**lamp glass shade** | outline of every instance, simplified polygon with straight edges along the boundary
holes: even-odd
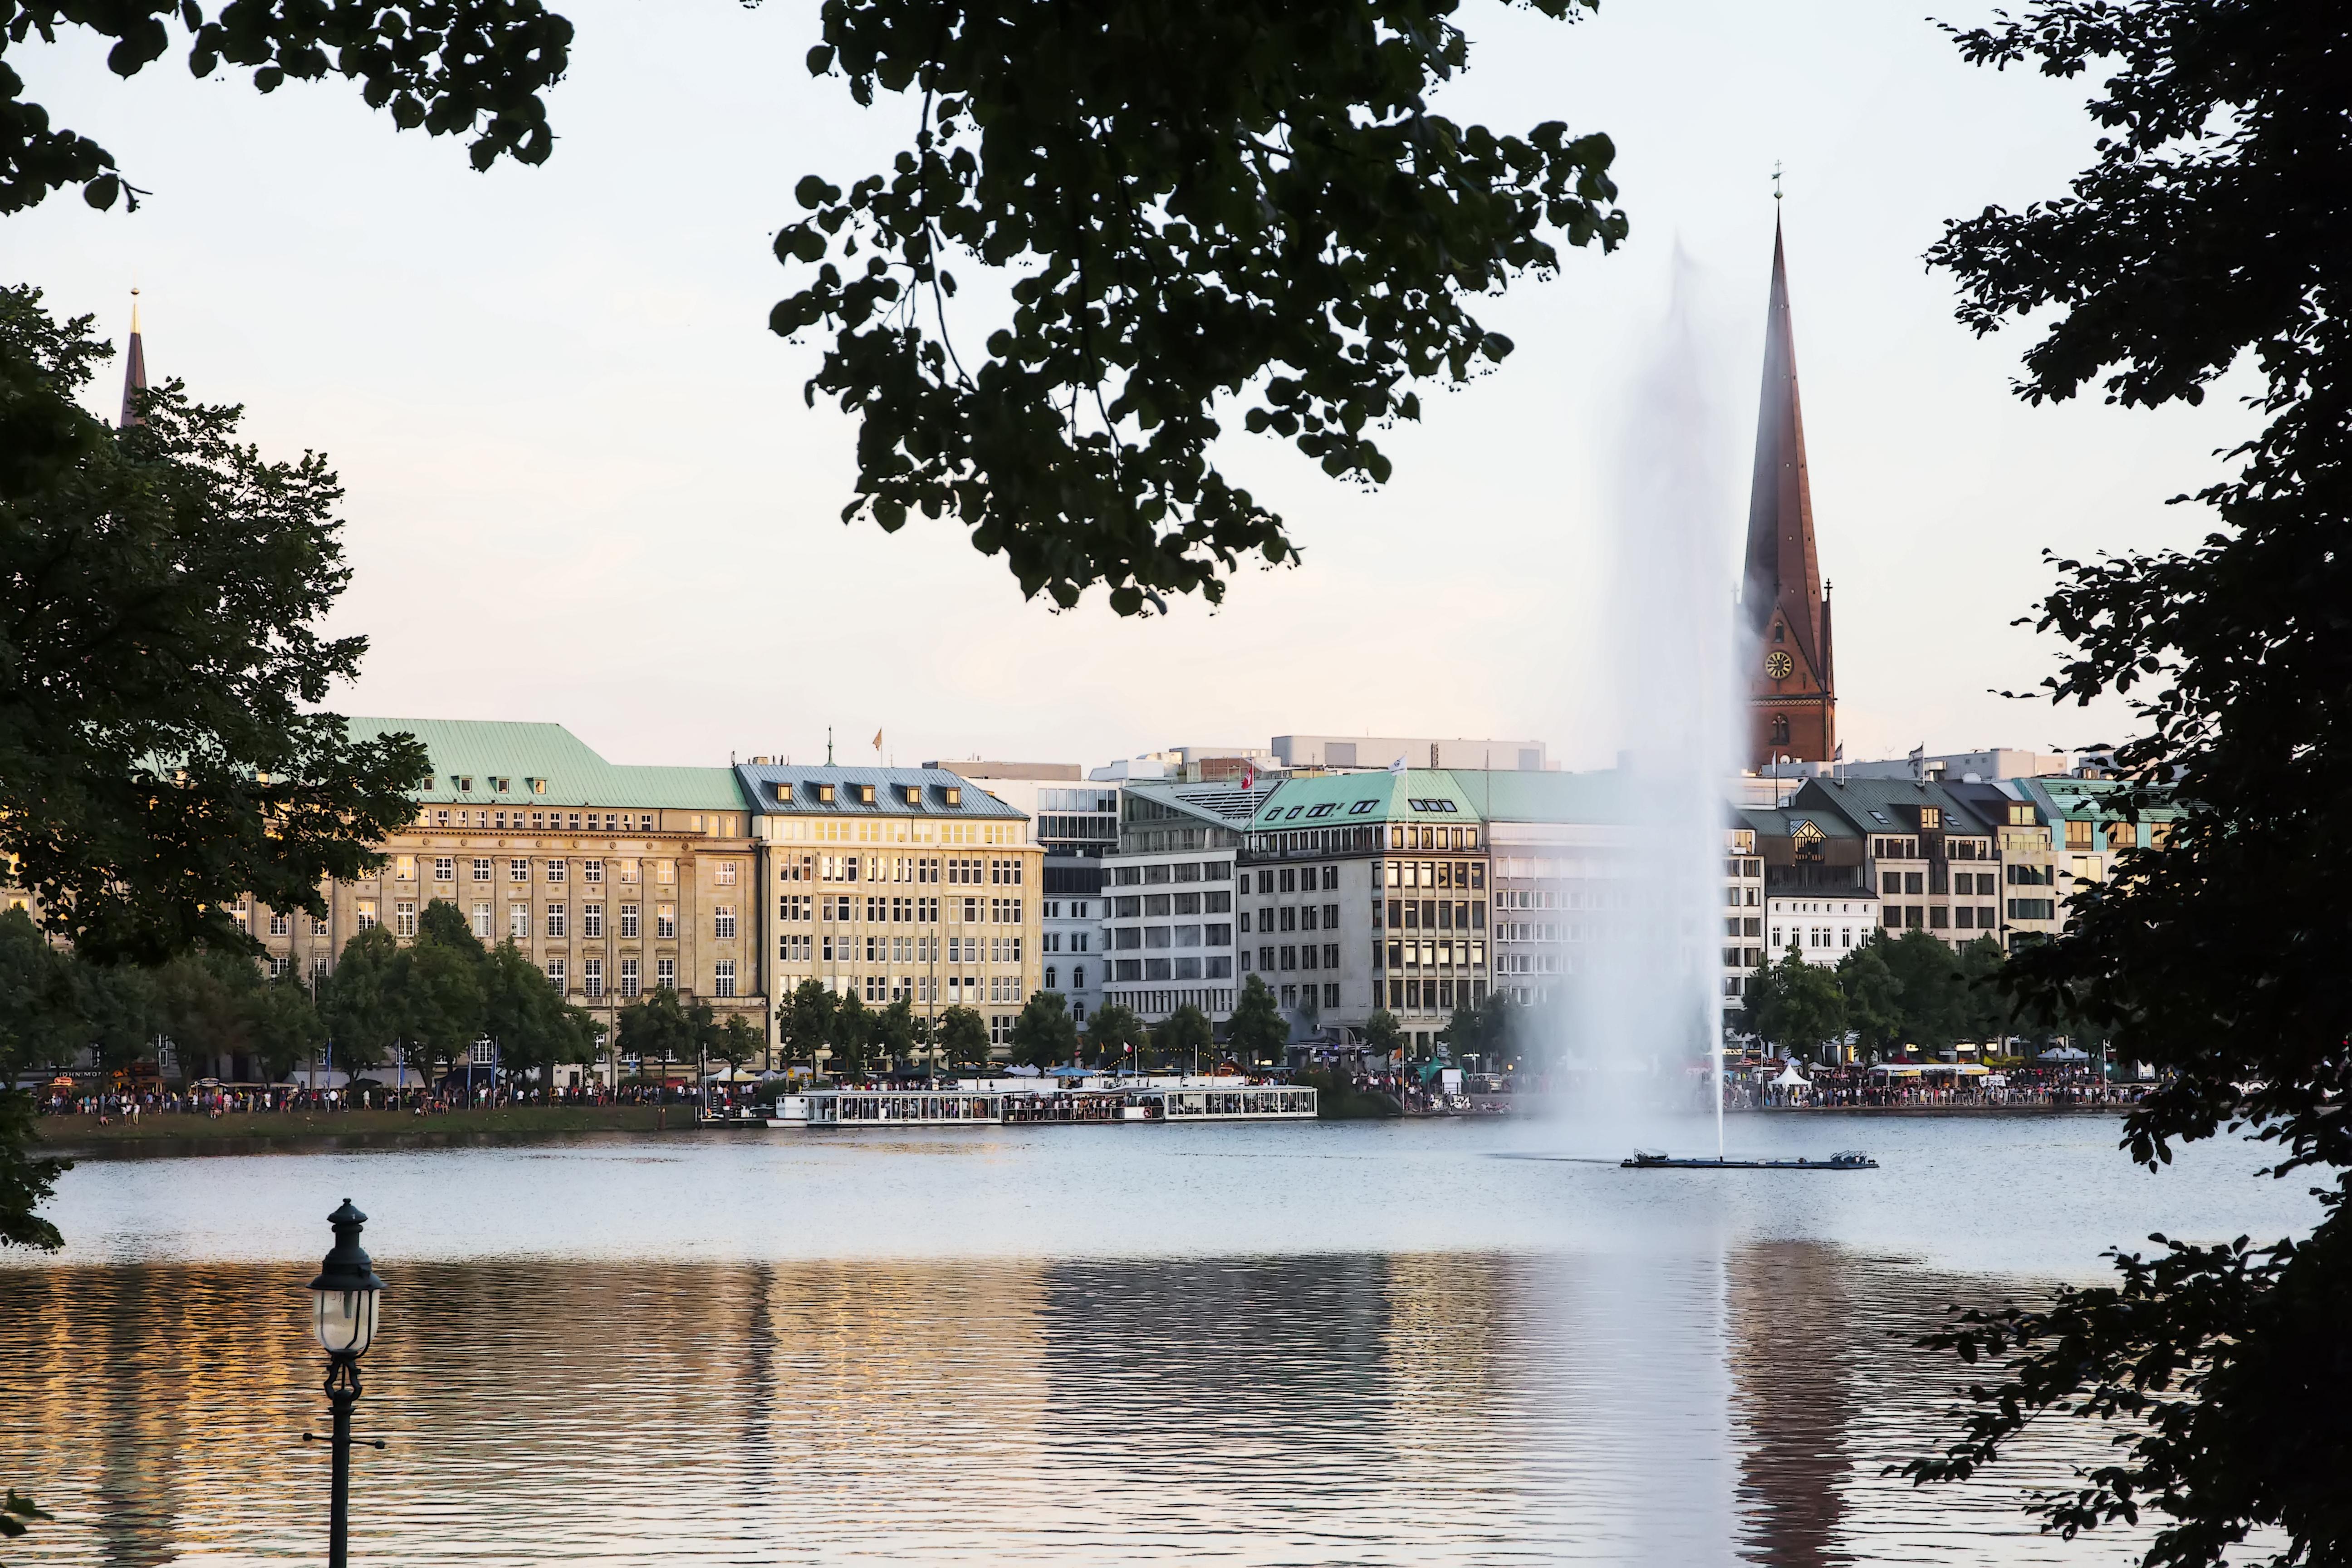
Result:
[[[331,1355],[362,1355],[369,1347],[377,1325],[380,1291],[375,1289],[314,1289],[314,1332],[322,1348]]]

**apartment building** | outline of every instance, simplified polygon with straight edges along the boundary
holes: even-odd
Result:
[[[2088,885],[2115,876],[2120,858],[2130,850],[2161,846],[2179,816],[2179,808],[2161,801],[2134,805],[2135,787],[2123,781],[2078,778],[2038,777],[2014,781],[2020,798],[2032,805],[2045,826],[2042,848],[2048,863],[2038,886],[2022,880],[2015,890],[2038,910],[2048,901],[2047,930],[2053,931],[2063,927],[2067,901]]]
[[[1106,864],[1110,973],[1103,993],[1103,1005],[1118,1004],[1156,1023],[1185,1005],[1196,1006],[1214,1023],[1229,1018],[1236,992],[1235,861],[1254,813],[1274,792],[1271,784],[1243,790],[1234,784],[1192,784],[1129,782],[1123,787],[1119,842]]]
[[[1276,788],[1251,820],[1241,855],[1242,973],[1259,973],[1299,1027],[1362,1027],[1375,1010],[1390,1010],[1419,1045],[1445,1024],[1454,1007],[1484,999],[1494,981],[1489,951],[1489,858],[1481,823],[1457,775],[1447,770],[1411,770],[1295,778]]]
[[[1880,927],[1879,897],[1870,882],[1865,837],[1838,812],[1747,808],[1737,815],[1750,832],[1762,873],[1761,950],[1748,965],[1777,962],[1793,946],[1809,963],[1832,966]]]
[[[2019,944],[2053,936],[2063,927],[2063,903],[2058,885],[2059,865],[2051,826],[2022,777],[1994,782],[1973,781],[1945,784],[1945,788],[1975,809],[1980,817],[1995,825],[2001,880],[2001,940],[2012,952]]]
[[[512,940],[566,996],[609,1031],[618,1006],[657,986],[764,1021],[768,1009],[755,937],[754,839],[745,797],[729,768],[614,765],[559,724],[370,717],[348,721],[355,739],[407,731],[425,746],[432,773],[418,792],[415,820],[381,846],[388,857],[378,874],[326,888],[328,918],[244,905],[236,913],[262,943],[270,973],[324,978],[351,935],[382,924],[404,941],[415,937],[421,910],[436,900],[457,907],[486,944]]]
[[[992,1042],[1005,1046],[1021,1008],[1041,980],[1043,853],[1025,815],[950,770],[782,765],[756,761],[735,769],[758,848],[761,945],[778,997],[812,979],[875,1008],[903,999],[929,1019],[957,1005],[972,1007],[987,1018]]]
[[[970,761],[925,763],[956,773],[1025,815],[1044,856],[1041,909],[1042,990],[1062,995],[1074,1021],[1083,1026],[1099,1007],[1108,973],[1108,906],[1104,857],[1117,847],[1120,784],[1086,782],[1079,764]]]
[[[1998,857],[1999,833],[2005,821],[1986,816],[1986,801],[1971,804],[1944,784],[1927,782],[1815,779],[1801,786],[1789,810],[1816,820],[1838,816],[1863,837],[1865,884],[1877,891],[1880,929],[1892,935],[1920,929],[1958,946],[2000,931],[2004,884]]]

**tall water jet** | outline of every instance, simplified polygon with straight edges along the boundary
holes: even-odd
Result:
[[[1587,854],[1582,970],[1567,991],[1568,1112],[1590,1132],[1612,1139],[1689,1137],[1692,1113],[1709,1109],[1720,1151],[1721,942],[1728,778],[1737,771],[1735,566],[1725,419],[1696,320],[1698,271],[1676,247],[1668,310],[1632,398],[1611,493],[1612,584],[1602,628],[1620,707],[1613,728],[1620,743],[1616,818]]]

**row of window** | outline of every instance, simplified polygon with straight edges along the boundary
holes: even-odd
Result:
[[[1123,865],[1111,867],[1111,882],[1118,886],[1142,886],[1226,881],[1232,879],[1233,868],[1231,860],[1214,860],[1203,862],[1174,862],[1141,866]]]
[[[446,828],[474,828],[506,831],[627,833],[633,831],[631,813],[498,810],[455,808],[420,808],[419,825]],[[648,812],[635,814],[636,831],[649,834],[655,831],[656,815]],[[701,831],[701,817],[694,818],[696,833]],[[719,819],[712,818],[715,827]]]
[[[1129,895],[1116,897],[1110,900],[1113,917],[1125,919],[1166,917],[1230,912],[1233,907],[1233,894],[1225,889],[1194,893]]]
[[[822,895],[814,900],[804,895],[779,895],[778,921],[801,924],[816,918],[830,924],[862,920],[870,924],[939,924],[941,918],[941,900],[939,897],[868,895]],[[1019,898],[982,898],[976,896],[946,899],[947,918],[962,923],[1023,924],[1024,901]]]
[[[935,884],[1019,886],[1024,882],[1024,862],[1020,859],[971,857],[827,855],[782,858],[778,864],[778,881],[881,882]]]
[[[1855,945],[1854,934],[1851,928],[1788,928],[1790,942],[1783,942],[1783,928],[1776,925],[1771,930],[1771,952],[1783,952],[1790,942],[1801,947],[1813,949],[1843,948],[1849,949]]]
[[[1255,951],[1257,969],[1263,972],[1285,972],[1322,968],[1337,969],[1340,967],[1339,944],[1328,943],[1258,947]],[[1242,952],[1242,969],[1246,973],[1250,969],[1251,951],[1244,948]]]
[[[1313,904],[1295,907],[1286,906],[1279,909],[1265,909],[1256,912],[1257,930],[1263,932],[1297,930],[1311,931],[1318,929],[1318,908]],[[1320,929],[1335,930],[1339,928],[1339,907],[1336,902],[1319,906]],[[1252,928],[1250,912],[1244,911],[1241,916],[1241,930],[1247,933]]]
[[[1070,970],[1070,988],[1074,991],[1083,991],[1087,985],[1087,966],[1080,964],[1072,966]],[[1061,989],[1058,979],[1059,971],[1057,966],[1048,964],[1044,971],[1044,988],[1048,991],[1057,991]]]
[[[1487,922],[1486,900],[1391,900],[1387,901],[1386,928],[1391,930],[1435,929],[1440,930],[1486,930]],[[1374,927],[1380,927],[1381,911],[1377,903],[1374,910]]]
[[[539,861],[544,881],[560,885],[569,879],[572,862],[562,858]],[[416,879],[418,857],[410,853],[393,856],[393,879],[408,882]],[[457,879],[457,857],[434,857],[431,865],[433,881],[448,883]],[[512,857],[507,860],[507,879],[513,884],[532,881],[532,859]],[[604,883],[606,862],[600,858],[580,860],[580,880],[592,885]],[[491,857],[470,857],[470,880],[486,883],[495,879],[496,860]],[[730,860],[710,863],[714,886],[736,886],[739,862]],[[640,862],[633,858],[614,860],[614,880],[625,885],[639,882]],[[677,882],[677,861],[665,859],[653,862],[653,883],[671,886]]]
[[[943,961],[951,965],[989,964],[1019,965],[1023,961],[1023,937],[950,937],[943,940],[938,936],[834,935],[813,936],[780,935],[777,953],[781,962],[805,962],[929,964]]]
[[[1224,946],[1233,941],[1233,926],[1226,922],[1211,922],[1204,925],[1125,927],[1114,928],[1113,945],[1115,951],[1178,947]]]
[[[1881,873],[1881,892],[1889,896],[1940,895],[1947,891],[1945,871],[1938,868],[1924,873],[1886,871]],[[1991,897],[1996,893],[1998,883],[1994,874],[1956,871],[1949,873],[1950,893],[1963,897],[1979,896]]]
[[[1234,976],[1234,960],[1229,956],[1209,956],[1202,958],[1149,959],[1139,960],[1126,959],[1114,961],[1114,979],[1126,982],[1216,979],[1231,980]]]
[[[1081,931],[1069,932],[1047,931],[1041,936],[1041,950],[1049,952],[1090,952],[1091,932]]]
[[[1457,1006],[1475,1005],[1484,999],[1486,988],[1484,981],[1420,978],[1406,978],[1388,981],[1389,1005],[1392,1010],[1407,1012],[1433,1011],[1449,1013]],[[1336,998],[1326,1005],[1337,1005]]]
[[[1997,906],[1958,906],[1948,908],[1939,905],[1925,909],[1925,928],[1932,930],[1951,929],[1993,931],[1999,930],[1999,911]],[[1888,906],[1883,910],[1883,924],[1889,929],[1921,929],[1923,922],[1923,909],[1918,905]]]
[[[591,956],[581,961],[580,990],[591,999],[600,998],[606,992],[604,959]],[[625,1000],[639,996],[642,987],[640,960],[633,956],[617,960],[617,994]],[[729,999],[738,994],[738,980],[735,961],[722,958],[713,963],[712,995]],[[655,988],[677,988],[676,958],[656,957],[654,966]],[[560,992],[567,989],[567,960],[559,955],[547,960],[544,969],[551,984]]]
[[[1486,965],[1486,943],[1482,941],[1441,940],[1385,943],[1386,968],[1391,970],[1465,967],[1478,969]],[[1375,967],[1381,967],[1382,943],[1373,943]]]

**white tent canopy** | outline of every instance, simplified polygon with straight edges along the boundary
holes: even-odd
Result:
[[[1796,1088],[1810,1087],[1810,1081],[1799,1072],[1794,1062],[1790,1062],[1780,1075],[1771,1080],[1770,1087],[1784,1087]]]

